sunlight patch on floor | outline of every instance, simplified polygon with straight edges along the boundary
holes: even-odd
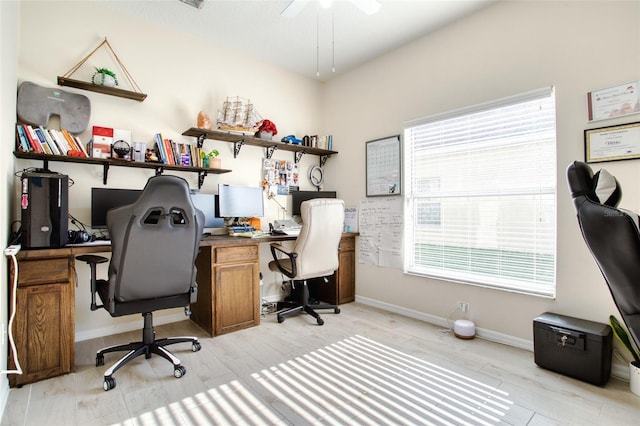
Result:
[[[495,425],[502,420],[513,404],[507,393],[479,381],[402,352],[364,337],[357,335],[252,374],[251,377],[267,392],[258,396],[255,391],[236,380],[127,420],[127,424],[142,425],[167,425],[180,424],[203,425],[254,425],[261,426],[286,424],[292,413],[299,418],[301,423],[334,425],[357,424],[395,425],[401,424],[450,425]],[[289,410],[283,417],[277,410]]]

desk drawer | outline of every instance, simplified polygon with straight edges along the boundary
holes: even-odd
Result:
[[[18,284],[21,287],[46,284],[66,282],[70,282],[73,269],[69,264],[69,258],[57,258],[53,259],[42,259],[22,261],[19,262]]]
[[[259,255],[258,244],[254,245],[239,246],[223,247],[218,247],[214,249],[214,263],[218,264],[223,263],[227,263],[243,261],[258,261]]]

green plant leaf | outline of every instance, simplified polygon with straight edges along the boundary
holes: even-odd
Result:
[[[634,348],[632,343],[626,331],[615,316],[610,315],[609,320],[611,326],[615,334],[618,339],[629,351],[633,357],[636,362],[640,363],[640,356]]]

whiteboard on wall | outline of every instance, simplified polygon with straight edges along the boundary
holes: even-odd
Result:
[[[401,195],[401,158],[400,135],[393,136],[366,142],[366,193],[367,197],[376,196],[382,196]]]
[[[399,197],[381,197],[379,198],[369,198],[361,200],[359,212],[359,263],[365,263],[383,267],[398,268],[403,268],[402,256],[403,240],[403,199]]]

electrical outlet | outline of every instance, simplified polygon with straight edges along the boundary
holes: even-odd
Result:
[[[469,302],[459,301],[457,302],[457,306],[460,311],[465,313],[469,311]]]

